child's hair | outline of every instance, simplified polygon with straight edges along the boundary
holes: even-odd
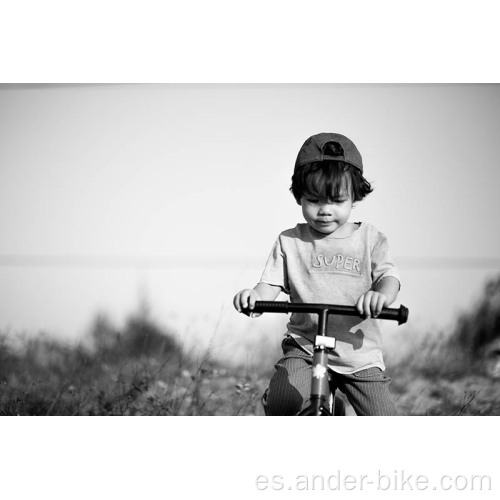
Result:
[[[303,165],[296,168],[292,177],[292,184],[290,189],[298,204],[303,196],[312,196],[324,200],[333,200],[338,198],[346,193],[349,193],[353,202],[361,201],[366,196],[373,191],[371,185],[363,176],[359,169],[343,161],[331,160],[324,160]]]

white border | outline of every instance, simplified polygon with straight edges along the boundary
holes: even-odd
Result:
[[[297,497],[305,492],[294,489],[259,491],[256,485],[257,477],[281,475],[290,485],[298,475],[370,475],[373,480],[379,471],[383,474],[425,475],[434,485],[444,474],[452,477],[477,475],[490,476],[491,490],[459,492],[469,498],[493,498],[497,495],[500,476],[498,465],[487,450],[499,449],[498,419],[474,417],[374,417],[360,421],[355,417],[337,420],[321,419],[302,425],[299,433],[296,419],[284,418],[184,417],[53,417],[46,418],[2,418],[2,450],[0,461],[2,472],[2,491],[6,498],[117,498],[121,499],[193,497],[226,499],[266,497],[270,494],[285,494]],[[312,491],[313,494],[348,496],[354,498],[377,495],[376,484],[353,491]],[[428,498],[430,491],[417,491],[393,483],[390,489],[397,497]],[[456,489],[438,494],[456,496]]]
[[[217,0],[187,0],[183,2],[152,0],[92,0],[68,2],[64,0],[20,0],[16,2],[3,2],[0,19],[0,45],[2,53],[1,82],[199,82],[270,82],[308,83],[325,82],[351,83],[498,82],[500,71],[497,61],[498,34],[496,1],[478,0],[472,4],[463,0],[379,0],[353,0],[348,2],[337,0],[255,0],[251,1]]]

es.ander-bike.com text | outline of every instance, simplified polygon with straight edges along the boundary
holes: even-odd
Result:
[[[365,490],[382,491],[491,491],[492,487],[491,477],[487,475],[472,474],[456,475],[442,475],[434,478],[424,474],[409,473],[403,470],[396,470],[389,472],[380,471],[372,474],[347,474],[339,470],[330,475],[299,475],[295,476],[277,475],[256,475],[255,486],[258,491],[272,490],[277,491],[287,490],[302,491],[361,491]]]

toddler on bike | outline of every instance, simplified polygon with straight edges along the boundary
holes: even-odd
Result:
[[[336,338],[336,347],[329,356],[329,365],[335,386],[346,395],[357,415],[396,415],[397,411],[389,391],[390,378],[385,375],[380,328],[375,318],[396,299],[400,286],[399,273],[389,253],[387,238],[370,223],[349,221],[353,204],[360,201],[373,190],[369,182],[364,178],[362,158],[354,143],[345,136],[335,133],[320,133],[307,139],[298,153],[290,190],[301,208],[305,222],[282,232],[275,242],[259,283],[254,288],[240,291],[233,299],[236,310],[253,309],[257,300],[274,301],[281,291],[288,294],[292,303],[334,303],[344,305],[355,305],[363,318],[332,316],[329,321],[327,334]],[[311,379],[313,342],[317,328],[318,315],[292,313],[282,345],[283,357],[278,361],[263,400],[266,415],[295,415],[308,404]]]

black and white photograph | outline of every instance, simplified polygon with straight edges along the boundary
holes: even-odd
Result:
[[[200,1],[106,0],[79,2],[2,2],[0,38],[0,395],[2,494],[7,498],[165,498],[213,496],[220,499],[315,495],[350,499],[380,496],[484,499],[498,496],[497,425],[500,412],[500,268],[498,139],[500,135],[500,77],[497,63],[497,9],[493,0],[422,0],[418,2],[311,0]],[[330,418],[304,421],[297,416],[325,416]]]
[[[500,129],[500,85],[282,84],[127,84],[0,86],[1,128],[1,204],[0,301],[2,326],[1,409],[2,415],[295,415],[314,403],[318,413],[336,410],[348,415],[498,415],[500,411],[500,308],[500,237],[495,229],[499,208],[495,157]],[[324,310],[318,304],[352,307],[350,311]],[[255,303],[277,301],[260,312]]]

